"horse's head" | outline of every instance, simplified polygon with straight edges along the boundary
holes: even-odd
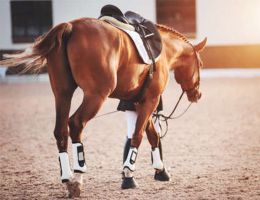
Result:
[[[207,38],[206,37],[203,41],[189,49],[179,57],[180,61],[180,66],[178,66],[175,70],[175,77],[176,81],[180,84],[182,88],[186,93],[189,101],[192,102],[197,102],[201,97],[201,92],[199,91],[200,81],[200,69],[202,66],[202,62],[200,58],[199,52],[201,52],[204,48],[206,44],[207,40]]]

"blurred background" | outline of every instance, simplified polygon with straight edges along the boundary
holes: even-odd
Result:
[[[0,0],[0,60],[4,53],[9,53],[14,51],[21,50],[28,46],[38,36],[46,32],[52,27],[60,23],[83,17],[89,17],[98,18],[101,7],[107,4],[113,4],[119,7],[124,12],[128,10],[132,10],[155,22],[168,25],[183,33],[194,43],[202,40],[205,36],[208,37],[208,44],[206,50],[201,54],[206,68],[260,68],[260,24],[259,22],[260,14],[259,10],[260,6],[260,0],[220,0],[216,1],[200,0],[131,0],[131,3],[127,0],[59,0],[26,1],[22,0]],[[2,75],[5,70],[1,68]]]

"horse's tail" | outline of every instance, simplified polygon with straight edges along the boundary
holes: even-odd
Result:
[[[24,71],[33,71],[37,72],[42,68],[44,67],[46,63],[46,59],[48,55],[53,49],[57,48],[61,48],[62,46],[63,41],[66,42],[70,35],[72,31],[72,24],[70,23],[61,23],[53,28],[47,33],[37,38],[33,44],[22,52],[21,53],[13,54],[5,54],[4,57],[8,59],[2,60],[0,61],[0,65],[2,65],[5,67],[9,67],[21,65],[25,65],[25,67]]]

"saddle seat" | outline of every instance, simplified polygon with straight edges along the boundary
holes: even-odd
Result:
[[[138,14],[131,11],[127,11],[124,15],[121,10],[115,6],[111,5],[105,5],[101,10],[101,16],[98,18],[102,20],[108,21],[117,26],[124,29],[137,32],[140,36],[143,41],[143,43],[148,54],[150,58],[153,62],[154,63],[155,58],[158,58],[161,52],[162,48],[162,46],[161,37],[154,23],[151,22],[151,21],[144,18]]]
[[[146,19],[144,18],[140,15],[136,13],[131,11],[127,11],[125,14],[126,19],[127,19],[130,24],[142,24]]]

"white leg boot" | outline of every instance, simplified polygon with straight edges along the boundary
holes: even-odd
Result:
[[[83,173],[86,172],[87,167],[86,167],[84,155],[84,151],[83,144],[81,143],[73,143],[72,146],[73,164],[74,175],[72,179],[68,182],[67,183],[67,188],[69,195],[70,198],[77,197],[79,197],[81,192],[81,190],[83,183]]]
[[[59,159],[61,171],[61,179],[63,183],[66,182],[70,181],[73,177],[73,174],[70,168],[70,166],[68,154],[67,152],[61,152],[63,153],[59,153]]]
[[[164,166],[162,160],[161,161],[160,151],[158,147],[157,147],[153,149],[151,153],[152,153],[152,164],[154,169],[159,170],[163,170]]]
[[[123,165],[123,181],[121,187],[123,189],[125,189],[136,188],[138,185],[135,180],[133,174],[133,173],[135,170],[135,163],[137,155],[137,148],[131,147],[129,150],[128,156],[127,157]]]
[[[152,150],[151,155],[152,153],[152,163],[153,167],[155,170],[155,172],[154,179],[160,181],[170,181],[170,174],[169,174],[164,166],[160,152],[160,148],[158,147],[156,147],[156,148]]]
[[[137,155],[137,148],[133,147],[130,147],[127,158],[124,163],[123,165],[123,169],[125,172],[125,169],[128,173],[128,171],[132,172],[135,171],[135,163]],[[125,175],[126,177],[126,174]]]
[[[72,145],[73,161],[73,169],[75,173],[85,173],[87,169],[85,162],[84,150],[83,145],[82,143],[73,143]]]

